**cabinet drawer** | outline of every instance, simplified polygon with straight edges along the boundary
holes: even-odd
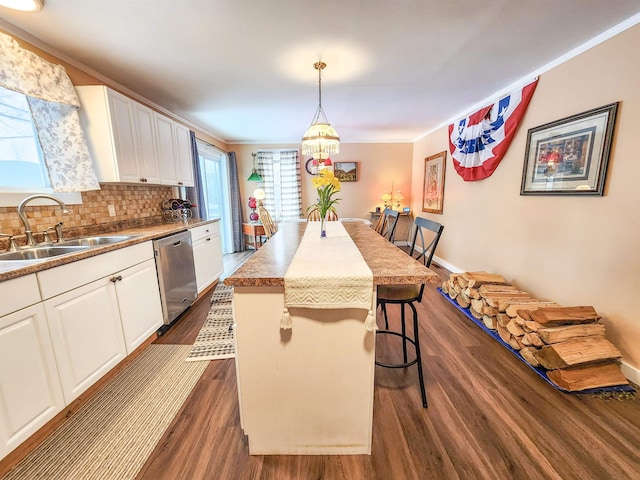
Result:
[[[154,257],[152,242],[149,241],[74,262],[37,273],[42,299],[44,300],[89,283]]]
[[[3,316],[39,302],[41,300],[35,273],[28,275],[5,281],[0,283],[0,296],[2,300],[0,303],[0,316]]]
[[[191,228],[190,230],[192,238],[192,242],[208,236],[216,235],[220,235],[220,230],[219,221],[210,223]]]

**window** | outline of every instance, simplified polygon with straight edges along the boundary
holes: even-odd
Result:
[[[206,213],[206,218],[220,218],[220,228],[223,254],[233,253],[233,235],[232,230],[227,155],[208,144],[197,139],[199,165],[203,188],[204,206]]]
[[[257,169],[263,180],[259,184],[259,188],[263,188],[266,195],[263,201],[265,207],[276,221],[301,218],[302,212],[301,175],[300,176],[299,154],[298,150],[269,150],[265,151],[258,151],[257,158]]]
[[[34,189],[50,188],[50,183],[30,109],[25,95],[0,87],[0,190],[24,191],[25,187]]]

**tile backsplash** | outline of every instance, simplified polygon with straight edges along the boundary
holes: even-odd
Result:
[[[54,225],[58,222],[63,222],[63,231],[80,231],[84,228],[99,225],[106,227],[110,224],[118,224],[135,223],[136,219],[142,223],[162,222],[162,202],[174,196],[172,187],[141,185],[101,184],[101,190],[82,192],[82,204],[68,206],[70,213],[62,214],[59,206],[55,205],[47,206],[28,206],[24,209],[32,229],[34,233],[40,233],[45,229]],[[0,207],[0,233],[15,235],[19,245],[24,243],[24,228],[17,214],[17,207]],[[113,205],[115,216],[109,216],[109,205]],[[0,248],[5,247],[6,240],[0,243]]]

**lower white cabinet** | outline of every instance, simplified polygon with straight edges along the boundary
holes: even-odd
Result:
[[[42,304],[39,303],[7,315],[0,317],[0,459],[10,452],[64,408],[64,401],[50,337]]]
[[[218,221],[196,227],[191,229],[193,251],[196,276],[197,290],[199,294],[221,276],[223,272],[223,265],[221,239]]]
[[[150,337],[163,323],[163,317],[156,270],[155,260],[148,260],[140,264],[134,266],[117,275],[115,285],[126,348],[128,354]]]
[[[126,356],[126,352],[114,282],[108,277],[54,297],[44,302],[65,401],[70,403],[122,360]]]

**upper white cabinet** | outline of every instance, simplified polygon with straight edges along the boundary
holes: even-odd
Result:
[[[173,120],[150,109],[134,100],[104,86],[95,85],[75,87],[81,102],[80,117],[81,123],[86,134],[89,148],[100,182],[147,183],[174,186],[193,186],[193,176],[189,151],[189,167],[186,171],[178,154],[184,148],[179,146],[176,134],[176,124]]]
[[[193,164],[191,152],[191,147],[190,132],[188,128],[175,122],[175,144],[176,148],[175,150],[176,164],[180,173],[178,179],[180,185],[189,186],[194,186],[194,181]]]

